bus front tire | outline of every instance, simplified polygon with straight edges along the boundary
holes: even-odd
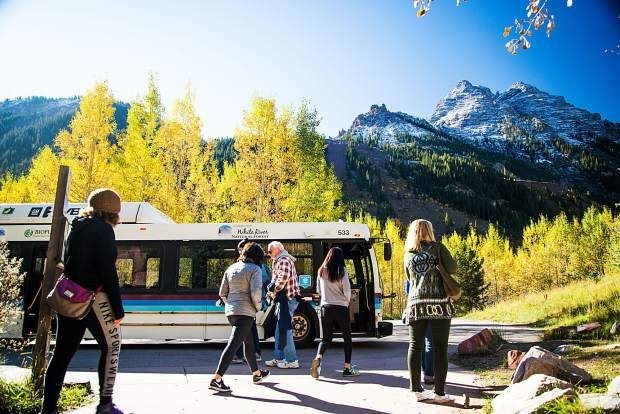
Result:
[[[316,333],[314,321],[311,315],[309,315],[304,309],[294,314],[292,322],[293,334],[294,341],[297,348],[305,348],[313,345],[316,337]]]

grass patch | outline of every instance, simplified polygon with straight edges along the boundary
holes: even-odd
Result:
[[[31,381],[15,383],[11,383],[0,380],[0,412],[6,414],[35,414],[40,412],[41,404],[41,393],[36,391]],[[90,386],[83,384],[63,385],[58,404],[59,412],[62,412],[79,407],[89,402],[91,393]]]
[[[581,281],[559,288],[535,294],[531,294],[508,301],[502,302],[479,311],[467,314],[464,318],[471,319],[530,324],[542,327],[571,326],[597,321],[603,324],[601,331],[608,332],[610,327],[614,320],[620,320],[620,272],[615,272],[605,276],[598,281]]]
[[[578,399],[560,398],[544,405],[537,410],[536,413],[553,414],[605,414],[604,410],[599,408],[590,410],[584,407]]]

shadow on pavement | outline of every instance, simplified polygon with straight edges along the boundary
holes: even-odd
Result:
[[[292,401],[264,398],[260,398],[236,395],[232,394],[235,398],[269,403],[280,404],[309,407],[328,413],[351,414],[390,414],[390,411],[379,411],[372,409],[368,409],[361,407],[342,404],[329,402],[304,394],[280,388],[277,383],[266,383],[261,385],[269,388],[275,391],[295,397],[298,401]]]

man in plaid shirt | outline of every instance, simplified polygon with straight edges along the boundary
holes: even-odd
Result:
[[[280,368],[299,368],[299,364],[296,353],[292,330],[292,321],[294,313],[299,304],[297,297],[300,293],[299,281],[295,267],[295,258],[287,252],[281,242],[273,241],[268,246],[268,252],[273,260],[272,271],[271,289],[268,295],[274,299],[280,290],[286,292],[286,301],[285,305],[289,305],[287,314],[280,314],[280,304],[277,304],[278,308],[278,320],[276,325],[274,337],[275,341],[274,352],[274,359],[265,362],[265,365],[272,367],[276,366]],[[280,333],[280,323],[284,323],[286,327],[286,338],[281,338]],[[283,348],[280,344],[282,340],[286,340],[286,344]]]

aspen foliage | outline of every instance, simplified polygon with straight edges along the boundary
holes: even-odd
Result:
[[[62,131],[57,135],[54,144],[58,151],[58,155],[64,165],[68,165],[71,169],[70,200],[85,200],[93,189],[103,187],[112,187],[114,183],[111,165],[116,149],[112,142],[116,137],[116,123],[114,117],[114,97],[106,81],[97,83],[94,87],[86,92],[80,101],[79,109],[71,121],[68,129]],[[56,180],[55,174],[48,170],[40,173],[51,175],[52,180]]]
[[[203,140],[202,121],[196,110],[195,97],[189,85],[168,113],[163,107],[155,77],[151,74],[148,80],[146,93],[133,101],[128,112],[126,130],[118,130],[114,116],[114,98],[107,82],[98,82],[82,96],[79,107],[68,128],[59,133],[52,147],[43,147],[33,160],[29,171],[21,176],[5,175],[0,182],[0,202],[53,202],[58,166],[67,164],[72,170],[70,202],[83,202],[92,190],[99,187],[116,188],[124,201],[147,201],[178,222],[271,221],[328,221],[340,218],[343,213],[341,185],[325,158],[325,140],[317,131],[320,121],[317,111],[304,100],[297,111],[290,107],[278,108],[274,99],[257,97],[251,102],[234,137],[235,161],[224,165],[220,173],[215,153],[216,140]]]

